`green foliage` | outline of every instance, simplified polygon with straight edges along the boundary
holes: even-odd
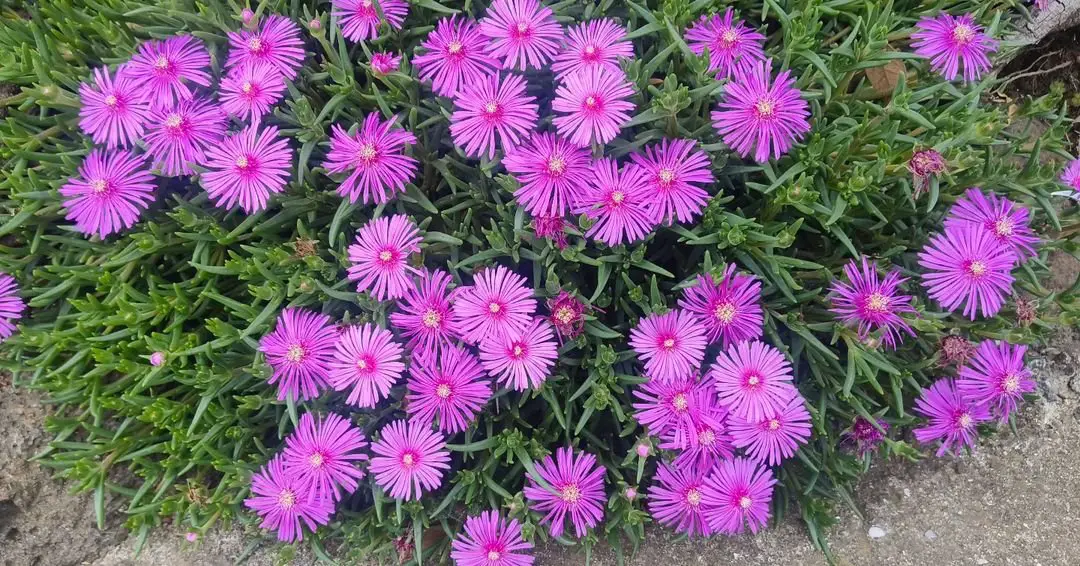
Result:
[[[345,251],[356,229],[376,214],[409,213],[425,232],[423,264],[447,268],[460,285],[479,266],[506,263],[525,275],[543,298],[567,289],[596,307],[583,335],[563,347],[556,373],[537,393],[499,393],[473,428],[451,440],[455,469],[442,489],[418,503],[395,504],[368,480],[310,544],[339,543],[344,557],[397,555],[393,540],[424,541],[413,558],[442,553],[466,512],[493,506],[525,521],[528,536],[547,537],[526,512],[521,492],[524,471],[556,446],[572,443],[597,455],[606,469],[610,497],[605,524],[585,541],[642,539],[643,505],[621,497],[627,485],[644,492],[657,458],[643,464],[632,451],[644,433],[632,419],[630,388],[642,379],[625,338],[640,316],[673,306],[679,290],[696,275],[734,261],[764,281],[767,339],[788,354],[813,415],[814,439],[779,470],[778,512],[796,503],[818,543],[819,530],[868,464],[840,448],[839,436],[855,416],[879,415],[900,432],[914,422],[909,407],[921,387],[940,375],[936,344],[948,332],[1032,343],[1053,326],[1077,321],[1076,286],[1060,296],[1047,289],[1047,256],[1055,249],[1076,255],[1076,245],[1053,235],[1075,233],[1080,221],[1051,200],[1059,164],[1040,156],[1066,156],[1063,139],[1069,125],[1060,92],[1005,108],[992,103],[993,78],[968,86],[943,81],[907,51],[912,24],[923,14],[972,11],[1000,37],[1014,1],[962,2],[775,0],[734,2],[741,16],[769,33],[768,53],[796,76],[813,112],[811,135],[789,156],[762,166],[741,161],[719,141],[707,117],[724,89],[680,37],[686,24],[725,5],[710,0],[564,1],[552,5],[561,22],[613,16],[629,28],[639,58],[625,64],[639,112],[605,154],[620,158],[665,135],[700,139],[713,158],[715,194],[700,224],[661,229],[639,246],[609,248],[574,235],[563,252],[533,234],[524,212],[511,202],[514,184],[495,163],[469,161],[449,142],[449,104],[403,71],[376,79],[367,66],[371,50],[412,51],[445,13],[462,10],[478,16],[485,2],[414,0],[404,29],[359,46],[344,41],[331,22],[328,1],[266,0],[257,13],[285,13],[302,23],[320,17],[323,29],[310,32],[307,64],[270,120],[290,136],[298,157],[290,188],[265,211],[248,217],[213,208],[197,182],[162,180],[156,202],[135,229],[103,241],[85,239],[64,220],[58,190],[91,148],[77,127],[77,88],[95,66],[123,62],[142,40],[187,31],[209,43],[219,77],[227,51],[226,32],[240,27],[240,5],[222,0],[55,0],[0,13],[0,269],[19,278],[31,308],[30,318],[4,348],[4,366],[46,394],[54,409],[45,426],[56,437],[39,461],[94,496],[102,520],[105,493],[124,498],[128,526],[141,533],[167,520],[201,529],[239,517],[251,473],[274,453],[302,410],[349,412],[368,435],[400,413],[399,402],[375,411],[352,411],[334,394],[302,407],[277,402],[257,342],[286,305],[307,305],[347,321],[372,320],[385,325],[390,305],[356,294],[344,277]],[[939,226],[949,204],[969,186],[985,186],[1033,208],[1033,224],[1046,240],[1039,256],[1016,271],[1018,293],[1038,300],[1042,317],[1029,327],[1018,325],[1011,304],[997,319],[970,321],[940,312],[912,279],[905,288],[916,296],[918,336],[891,353],[862,342],[828,313],[827,287],[848,260],[862,253],[916,275],[915,254]],[[321,168],[331,124],[351,125],[373,110],[396,115],[417,136],[421,175],[405,195],[381,207],[349,206]],[[917,200],[905,165],[915,149],[936,148],[948,159],[948,172]],[[546,109],[552,95],[549,72],[530,74],[530,90]],[[878,455],[917,456],[900,433]],[[147,360],[153,351],[168,352],[167,365],[155,369]],[[900,65],[899,80],[870,83]]]

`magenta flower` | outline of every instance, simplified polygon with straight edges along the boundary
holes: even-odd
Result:
[[[520,391],[539,388],[550,376],[558,358],[558,350],[554,337],[552,326],[541,318],[534,318],[525,331],[519,334],[508,334],[501,337],[491,337],[480,342],[480,358],[483,368],[501,385]]]
[[[160,351],[156,351],[151,354],[149,358],[150,364],[154,367],[160,367],[165,364],[166,360],[166,354]]]
[[[298,308],[287,308],[279,316],[275,330],[261,339],[260,348],[273,370],[269,385],[278,384],[278,400],[285,400],[287,396],[295,399],[306,400],[318,397],[321,388],[326,386],[326,379],[338,334],[329,317],[306,309]]]
[[[670,431],[661,438],[660,448],[667,450],[677,450],[680,452],[672,462],[677,468],[696,467],[709,470],[721,462],[734,457],[734,447],[727,431],[726,423],[728,412],[722,407],[713,405],[701,412],[692,434],[696,434],[696,439],[688,443],[679,441],[675,430]]]
[[[779,466],[783,460],[794,455],[800,445],[806,444],[811,434],[811,417],[804,405],[805,401],[801,395],[796,394],[790,398],[786,405],[765,418],[758,420],[749,420],[734,414],[727,420],[728,430],[735,447],[744,448],[747,456],[771,466]]]
[[[529,552],[534,547],[522,538],[521,525],[515,519],[502,519],[496,510],[483,511],[479,516],[467,516],[462,531],[452,542],[450,556],[456,566],[532,566],[534,559]]]
[[[677,309],[664,314],[652,314],[640,320],[631,331],[629,344],[645,364],[645,374],[652,379],[667,382],[693,375],[702,363],[707,342],[704,329],[688,311]]]
[[[914,193],[913,197],[917,198],[929,188],[931,180],[945,171],[947,167],[945,159],[937,150],[927,149],[914,152],[906,167],[912,173]]]
[[[286,473],[295,477],[303,484],[309,486],[309,497],[322,497],[336,501],[356,490],[359,481],[365,473],[354,464],[368,460],[368,455],[360,453],[368,444],[361,430],[353,426],[350,421],[333,412],[317,420],[308,412],[300,417],[297,428],[286,439],[286,446],[283,453],[283,461]]]
[[[730,78],[737,67],[756,63],[765,60],[764,44],[766,37],[748,27],[743,20],[734,20],[733,8],[729,7],[723,15],[702,16],[695,24],[686,30],[685,37],[692,52],[699,56],[703,55],[707,48],[709,53],[709,71],[715,71],[719,77]]]
[[[586,306],[574,296],[562,289],[556,297],[548,299],[546,305],[550,313],[549,319],[561,339],[566,338],[573,339],[580,335],[584,330]]]
[[[759,163],[778,158],[787,153],[810,129],[808,103],[801,98],[801,92],[794,87],[795,82],[788,71],[781,71],[774,80],[770,80],[772,59],[736,66],[733,80],[725,86],[725,99],[711,115],[715,127],[725,143],[741,156],[746,157],[753,153],[753,159]]]
[[[396,116],[383,123],[375,111],[366,116],[359,132],[351,136],[335,123],[332,129],[331,148],[324,165],[329,174],[353,171],[338,188],[338,193],[354,204],[358,199],[365,204],[384,204],[396,193],[405,191],[406,186],[416,175],[418,164],[417,160],[403,153],[406,146],[417,143],[413,134],[400,128],[394,128]]]
[[[282,99],[286,87],[284,79],[276,69],[264,63],[258,63],[236,67],[221,80],[219,98],[223,110],[230,115],[246,121],[256,122],[269,113],[272,106]]]
[[[154,109],[164,109],[172,106],[177,102],[193,98],[194,92],[186,83],[190,82],[203,87],[210,87],[210,76],[208,72],[211,62],[210,55],[202,40],[189,35],[171,37],[164,40],[143,42],[125,69],[136,86],[142,90],[146,100]]]
[[[712,413],[714,393],[712,383],[699,381],[694,374],[668,381],[651,380],[638,385],[634,390],[634,418],[653,436],[661,436],[670,435],[673,447],[680,450],[694,445],[698,439],[697,430],[705,415]]]
[[[859,338],[865,340],[871,330],[881,329],[883,344],[892,349],[902,342],[905,334],[915,337],[915,332],[898,313],[917,313],[911,305],[912,296],[898,293],[899,286],[906,281],[897,269],[890,270],[883,281],[879,278],[876,265],[870,263],[864,255],[861,259],[861,269],[855,260],[849,261],[843,268],[849,283],[837,280],[832,283],[832,311],[844,325],[857,325]]]
[[[398,70],[401,62],[401,57],[397,54],[386,52],[376,52],[371,55],[370,63],[373,73],[377,76],[383,76]]]
[[[767,524],[770,517],[770,506],[776,481],[771,470],[760,465],[752,460],[741,458],[735,458],[724,462],[707,477],[702,494],[704,510],[708,525],[712,532],[733,535],[743,532],[748,524],[751,532],[755,533]]]
[[[454,316],[466,342],[476,345],[484,340],[522,334],[526,330],[536,309],[536,301],[532,298],[533,292],[527,285],[525,278],[499,265],[474,273],[474,285],[457,288],[454,297]]]
[[[1024,358],[1027,347],[1022,345],[1012,345],[1003,341],[984,340],[980,344],[969,364],[961,368],[956,383],[956,388],[965,401],[987,407],[992,415],[998,416],[1001,424],[1005,424],[1023,400],[1023,395],[1035,391],[1036,385],[1029,370],[1025,367]]]
[[[427,353],[436,353],[449,345],[462,334],[458,324],[453,315],[448,287],[451,277],[443,270],[425,271],[420,274],[420,285],[409,286],[404,297],[397,302],[400,312],[390,313],[390,323],[409,340],[408,345],[411,349]]]
[[[559,80],[582,69],[602,68],[612,72],[621,73],[619,58],[634,58],[633,44],[626,39],[627,31],[610,19],[605,18],[581,23],[567,31],[566,43],[562,50],[555,58],[551,67]]]
[[[375,407],[379,401],[388,397],[391,389],[404,372],[405,366],[402,361],[403,349],[394,339],[390,332],[369,322],[360,325],[347,327],[340,334],[335,346],[334,358],[329,362],[328,384],[338,391],[351,390],[345,402],[356,407],[369,408]]]
[[[502,69],[528,70],[530,67],[540,69],[557,53],[559,45],[563,38],[563,30],[554,17],[552,10],[542,5],[536,0],[494,0],[489,7],[485,18],[480,20],[480,31],[491,40],[486,51],[491,55],[502,59]]]
[[[138,82],[133,79],[126,67],[121,67],[117,72],[115,78],[111,77],[107,68],[101,67],[94,70],[95,81],[93,87],[83,82],[80,86],[80,101],[82,105],[79,112],[79,127],[97,144],[105,144],[108,149],[133,145],[142,136],[146,124],[150,119],[149,103],[145,98]]]
[[[916,400],[915,411],[928,418],[927,426],[912,430],[919,443],[928,444],[940,439],[942,443],[936,454],[939,458],[953,449],[958,456],[964,447],[973,448],[977,439],[977,424],[991,420],[988,405],[975,404],[964,399],[958,390],[953,379],[941,378],[922,391],[920,398]]]
[[[276,531],[280,541],[291,543],[303,540],[303,525],[313,532],[321,525],[327,525],[334,512],[334,503],[330,498],[317,493],[310,493],[311,487],[285,471],[281,457],[276,457],[253,475],[251,482],[251,496],[244,501],[245,506],[253,510],[263,519],[260,528]]]
[[[419,244],[422,239],[415,224],[405,215],[396,216],[375,218],[357,232],[356,242],[347,249],[350,265],[347,270],[348,279],[357,282],[357,292],[368,292],[377,300],[397,299],[404,296],[413,283],[412,276],[419,274],[419,270],[408,263],[410,254],[420,252]]]
[[[439,356],[422,356],[414,359],[410,367],[410,378],[408,382],[407,411],[410,416],[410,423],[429,426],[437,416],[440,430],[452,435],[467,429],[490,398],[492,393],[491,386],[479,362],[473,354],[457,346],[447,347]]]
[[[486,154],[489,160],[494,159],[497,140],[505,153],[529,137],[530,133],[535,130],[538,118],[538,107],[535,97],[527,96],[525,79],[517,75],[507,75],[504,81],[498,72],[490,76],[462,86],[461,91],[454,101],[454,111],[450,118],[452,139],[456,145],[463,146],[466,156],[481,157]]]
[[[152,175],[146,169],[145,158],[124,150],[109,152],[95,148],[79,166],[78,177],[71,178],[59,191],[67,213],[65,218],[75,222],[76,229],[88,236],[96,235],[103,239],[107,236],[133,226],[143,212],[154,199],[155,186]]]
[[[381,430],[380,439],[372,444],[371,450],[374,454],[369,467],[378,485],[389,492],[391,497],[402,500],[419,500],[424,492],[438,489],[442,483],[444,471],[449,469],[450,456],[443,435],[419,423],[406,423],[403,419],[386,424]]]
[[[919,254],[919,265],[926,271],[922,274],[923,286],[928,290],[929,296],[939,302],[944,309],[953,312],[966,302],[963,314],[974,320],[978,311],[985,317],[992,317],[999,311],[1012,291],[1013,278],[1010,272],[1017,259],[1011,248],[1002,244],[995,235],[978,226],[952,224],[945,226],[944,233],[936,234]]]
[[[560,250],[565,249],[568,244],[566,230],[569,225],[561,215],[545,216],[541,215],[534,218],[533,223],[534,232],[538,238],[546,238],[556,246]]]
[[[715,181],[708,156],[696,147],[697,141],[682,139],[671,140],[664,138],[659,145],[654,144],[645,148],[644,154],[636,152],[630,155],[633,162],[646,170],[652,194],[650,211],[656,223],[670,223],[675,219],[682,223],[689,222],[703,210],[709,197],[703,186],[711,184]]]
[[[16,280],[9,275],[0,272],[0,342],[5,341],[17,331],[14,321],[19,320],[26,308],[26,304],[19,295],[20,290]]]
[[[275,69],[286,78],[294,79],[305,58],[305,54],[300,27],[294,22],[284,16],[273,14],[263,20],[258,30],[244,30],[228,33],[230,49],[226,67],[231,68],[263,63]]]
[[[877,426],[862,417],[856,417],[849,430],[844,433],[842,439],[842,444],[853,447],[857,454],[861,457],[876,450],[879,444],[885,439],[889,426],[883,419],[876,419]]]
[[[289,179],[292,155],[287,141],[278,137],[278,129],[272,125],[259,133],[257,125],[253,125],[207,149],[205,166],[207,170],[201,177],[204,186],[217,207],[229,210],[238,204],[245,213],[257,212],[266,208],[270,195],[283,192]]]
[[[567,213],[578,195],[586,190],[592,173],[592,162],[588,151],[575,146],[564,139],[547,132],[533,135],[530,140],[506,154],[502,161],[507,170],[522,185],[513,193],[516,199],[533,216],[562,216]]]
[[[651,194],[644,169],[633,165],[625,166],[621,172],[615,160],[611,158],[602,158],[593,163],[594,170],[590,186],[576,200],[573,212],[587,215],[594,223],[585,235],[599,240],[612,247],[625,243],[629,244],[643,239],[650,234],[656,224],[649,210]]]
[[[559,134],[567,137],[571,142],[580,147],[586,147],[593,143],[606,144],[616,137],[624,125],[630,121],[635,104],[628,100],[635,92],[622,71],[614,71],[601,67],[590,67],[570,75],[556,88],[555,97],[551,104],[552,110],[558,115],[552,120]]]
[[[603,506],[606,499],[604,491],[604,467],[597,463],[595,456],[586,452],[581,452],[575,457],[573,449],[568,447],[557,449],[554,461],[550,455],[535,467],[539,480],[528,473],[524,494],[532,510],[545,514],[539,524],[550,523],[549,532],[552,537],[560,537],[564,531],[567,514],[578,538],[583,537],[589,528],[595,527],[603,516]],[[538,480],[544,481],[551,489],[542,486]]]
[[[1080,199],[1080,159],[1072,160],[1063,171],[1060,180],[1073,191],[1072,197],[1075,199]]]
[[[756,340],[740,342],[729,346],[719,354],[709,374],[715,382],[720,403],[728,407],[733,414],[752,422],[758,422],[784,409],[793,395],[799,394],[792,384],[792,367],[780,350]]]
[[[432,90],[440,96],[454,97],[462,86],[476,84],[495,73],[500,65],[499,61],[486,53],[488,38],[481,33],[478,25],[475,21],[467,19],[458,20],[456,16],[441,19],[434,30],[430,32],[421,46],[426,52],[413,58],[413,65],[418,69],[420,81],[432,81]]]
[[[998,43],[984,34],[982,27],[976,24],[971,13],[956,17],[942,12],[937,18],[924,18],[915,25],[920,30],[912,34],[914,53],[931,61],[931,68],[950,81],[956,78],[962,63],[964,81],[975,81],[992,66],[988,55],[997,49]]]
[[[710,274],[699,275],[696,285],[686,288],[678,304],[680,308],[690,312],[707,331],[707,339],[710,344],[720,339],[725,347],[737,342],[760,338],[763,333],[763,310],[760,303],[761,297],[761,286],[754,275],[747,275],[735,273],[736,264],[732,263],[725,266],[723,275],[718,285]]]
[[[144,139],[155,168],[159,169],[163,176],[172,176],[189,175],[195,173],[191,165],[204,165],[206,161],[206,150],[220,142],[225,134],[227,117],[219,106],[207,100],[197,97],[190,100],[181,102],[169,109],[161,110],[153,113],[148,132]]]
[[[946,225],[952,224],[969,223],[979,226],[991,234],[1003,245],[1012,248],[1018,260],[1022,262],[1036,254],[1035,246],[1039,244],[1039,240],[1029,226],[1029,210],[1005,198],[999,197],[994,193],[984,194],[978,187],[968,188],[963,197],[956,202],[945,221]]]
[[[672,467],[667,464],[662,464],[657,467],[656,475],[649,489],[649,510],[653,518],[658,522],[690,537],[699,536],[709,537],[711,531],[703,513],[703,490],[709,468],[683,467]]]
[[[385,21],[393,29],[401,29],[405,18],[408,12],[408,4],[402,0],[378,0],[379,7],[382,11],[383,19],[376,10],[375,0],[332,0],[333,9],[332,15],[338,17],[342,28],[342,36],[354,42],[378,38],[378,27]]]

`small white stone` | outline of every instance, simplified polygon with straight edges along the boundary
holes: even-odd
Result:
[[[911,497],[911,492],[909,488],[904,488],[903,492],[905,497]]]
[[[883,537],[887,534],[885,530],[877,526],[872,526],[868,531],[868,536],[872,539],[878,539]]]
[[[976,560],[976,564],[980,566],[986,565],[989,564],[988,560],[981,558],[980,558]]]
[[[924,537],[929,540],[934,540],[939,536],[932,530],[928,530],[924,533]]]

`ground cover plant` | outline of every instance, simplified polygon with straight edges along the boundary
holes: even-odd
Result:
[[[994,100],[992,60],[1015,48],[1001,39],[1027,9],[1016,2],[602,2],[270,1],[258,3],[105,0],[32,4],[0,12],[0,333],[4,368],[45,394],[55,410],[45,425],[56,438],[37,460],[94,497],[102,525],[107,497],[121,498],[128,526],[142,536],[165,522],[197,534],[237,519],[288,543],[311,544],[320,555],[416,563],[449,558],[460,564],[529,564],[531,546],[545,539],[632,548],[652,521],[693,537],[756,533],[782,512],[800,512],[815,542],[872,458],[962,454],[983,433],[1006,427],[1034,381],[1024,364],[1025,348],[1057,325],[1075,323],[1075,288],[1057,295],[1042,286],[1051,252],[1073,253],[1080,165],[1067,162],[1068,107],[1060,92],[1006,106]]]

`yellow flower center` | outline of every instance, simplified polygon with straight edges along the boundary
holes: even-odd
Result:
[[[738,39],[738,35],[736,31],[732,28],[728,28],[721,33],[720,40],[720,45],[725,48],[729,48],[736,43]]]
[[[866,304],[866,309],[872,312],[883,313],[887,311],[889,304],[889,298],[878,292],[872,292],[867,299]]]
[[[980,260],[976,260],[971,262],[968,269],[970,274],[975,277],[981,277],[985,275],[988,269],[986,262]]]
[[[593,108],[596,104],[596,98],[593,96],[588,96],[585,101],[585,105],[590,108]]]
[[[251,51],[257,52],[262,50],[263,46],[260,37],[253,37],[248,41],[248,46]]]
[[[107,95],[104,101],[106,105],[111,107],[116,105],[118,101],[117,97],[114,95]]]
[[[389,250],[385,250],[379,253],[379,260],[385,263],[391,261],[393,257],[393,253]]]
[[[669,168],[662,168],[657,175],[661,185],[666,186],[670,185],[675,179],[675,174],[673,170]]]
[[[551,174],[560,175],[565,171],[565,164],[564,160],[560,157],[556,156],[551,158],[548,162],[547,166],[548,170]]]
[[[462,51],[463,45],[459,41],[454,40],[449,43],[448,48],[448,52],[451,54],[457,54]]]
[[[675,344],[675,342],[674,338],[666,338],[662,343],[662,347],[669,350],[674,348]]]
[[[240,156],[235,163],[237,167],[242,168],[246,168],[249,164],[249,159],[245,156]]]
[[[495,114],[498,110],[498,104],[494,101],[489,101],[485,106],[485,112],[488,114]]]
[[[566,307],[562,307],[556,311],[555,315],[557,320],[564,324],[569,323],[574,317],[574,313],[570,308]]]
[[[596,47],[592,45],[589,45],[585,47],[584,52],[586,55],[594,55],[596,51]]]
[[[778,430],[780,427],[780,423],[778,419],[773,418],[769,420],[768,426],[769,430],[774,431]]]
[[[361,161],[365,162],[369,162],[375,158],[377,153],[374,144],[368,142],[363,144],[362,144],[360,149],[358,153],[358,157]]]
[[[529,31],[529,26],[527,22],[520,22],[517,26],[517,31],[522,34],[523,34]]]
[[[315,453],[310,456],[308,460],[309,464],[312,468],[319,468],[323,465],[324,461],[323,456],[319,453]]]
[[[696,489],[692,488],[687,491],[685,496],[686,502],[693,507],[697,507],[701,502],[702,498],[700,492]]]
[[[296,497],[293,491],[288,489],[280,491],[278,498],[278,506],[286,510],[292,508],[296,501]]]
[[[429,309],[423,314],[422,319],[422,324],[429,328],[436,328],[440,325],[441,321],[441,315],[437,311]]]
[[[972,425],[973,421],[972,417],[968,413],[964,413],[960,415],[958,421],[959,425],[964,428],[968,428]]]
[[[436,395],[442,399],[446,399],[449,398],[452,392],[451,387],[447,384],[444,383],[437,386],[436,391]]]
[[[495,314],[499,313],[501,310],[501,305],[495,302],[493,302],[489,304],[489,309],[490,313]]]
[[[100,194],[106,191],[107,187],[107,183],[105,180],[98,179],[92,180],[89,184],[92,190],[96,194]]]
[[[953,39],[960,44],[966,44],[971,42],[974,38],[976,33],[972,26],[965,24],[959,24],[954,29],[952,33]]]
[[[752,372],[747,378],[747,384],[750,386],[756,386],[760,384],[761,378],[758,374]]]
[[[490,550],[487,555],[488,562],[496,562],[500,560],[501,556],[499,552],[495,550]]]
[[[699,443],[705,446],[711,446],[715,441],[715,435],[714,431],[710,429],[707,429],[699,433],[698,437]]]
[[[739,505],[742,509],[746,510],[750,508],[753,504],[753,500],[748,496],[742,496],[739,501]]]
[[[242,84],[241,89],[243,93],[249,93],[252,91],[253,87],[252,83],[250,81],[246,81]]]
[[[1012,220],[1008,218],[1001,218],[995,222],[994,227],[995,234],[999,237],[1005,237],[1013,235],[1014,224]]]
[[[166,127],[171,128],[177,128],[181,126],[183,119],[179,114],[173,113],[168,115],[165,122]]]
[[[774,112],[774,103],[767,99],[760,99],[755,105],[756,112],[759,118],[769,118],[773,116]]]
[[[625,195],[622,191],[616,190],[611,194],[611,199],[614,204],[620,204],[625,200]]]
[[[410,453],[407,453],[402,456],[401,461],[402,465],[406,467],[406,468],[410,468],[415,465],[415,459],[414,455]]]
[[[714,311],[715,318],[722,324],[726,325],[732,322],[737,312],[737,310],[734,304],[729,302],[725,302],[717,305]]]
[[[1015,393],[1019,389],[1020,381],[1019,376],[1012,374],[1008,374],[1003,381],[1003,390],[1008,393]]]
[[[561,499],[566,502],[574,504],[580,500],[581,494],[580,490],[576,484],[567,484],[561,491]]]
[[[672,404],[676,411],[685,411],[688,407],[688,401],[684,393],[676,394],[672,400]]]
[[[155,62],[155,67],[158,69],[164,69],[168,68],[169,64],[167,57],[163,55],[159,55]]]

